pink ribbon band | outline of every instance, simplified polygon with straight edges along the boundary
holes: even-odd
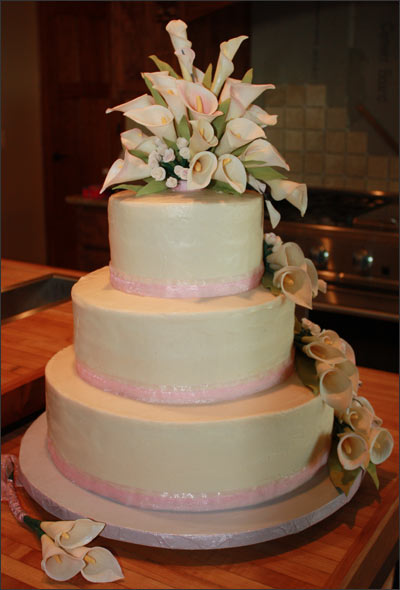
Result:
[[[287,380],[293,371],[293,354],[289,359],[277,367],[260,376],[244,381],[211,387],[199,386],[163,386],[155,385],[143,386],[138,384],[130,383],[99,373],[93,370],[80,361],[76,359],[76,369],[79,376],[89,384],[110,393],[124,397],[150,403],[167,404],[195,404],[227,401],[254,394],[273,387]]]
[[[258,286],[261,280],[265,266],[261,265],[250,274],[232,278],[228,280],[207,281],[197,282],[179,281],[167,283],[161,283],[146,281],[129,276],[114,269],[110,263],[110,283],[116,289],[127,293],[162,298],[196,298],[220,296],[232,295],[248,291]]]
[[[325,450],[308,465],[299,472],[268,484],[260,486],[237,491],[227,491],[215,493],[188,493],[148,492],[140,489],[123,486],[108,482],[80,470],[66,461],[58,454],[52,441],[48,436],[47,444],[50,455],[57,469],[69,480],[81,487],[97,494],[125,505],[145,509],[199,512],[217,510],[222,510],[249,506],[268,501],[288,493],[305,483],[314,476],[319,469],[326,464],[330,450]]]

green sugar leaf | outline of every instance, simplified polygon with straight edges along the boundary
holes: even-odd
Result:
[[[218,110],[223,112],[223,114],[215,118],[212,122],[215,132],[216,137],[219,139],[225,131],[226,123],[226,116],[229,109],[230,101],[230,97],[218,105]]]
[[[135,156],[141,159],[146,163],[148,162],[148,158],[149,154],[141,150],[134,149],[132,150],[128,150],[130,154]]]
[[[273,273],[267,272],[265,272],[262,278],[261,282],[264,287],[270,291],[273,295],[277,296],[281,294],[281,290],[274,285],[273,284]]]
[[[167,104],[160,94],[153,86],[150,80],[143,74],[142,75],[142,76],[156,103],[157,104],[167,108]]]
[[[367,471],[370,475],[377,489],[379,490],[379,485],[380,487],[378,475],[377,474],[376,465],[370,461],[367,467]]]
[[[190,131],[189,124],[187,119],[184,115],[179,122],[177,126],[177,133],[179,137],[184,137],[188,142],[190,139]]]
[[[167,63],[161,60],[155,55],[150,55],[149,57],[155,64],[159,69],[161,71],[168,71],[170,75],[174,77],[175,78],[179,79],[180,77],[171,66]]]
[[[353,470],[345,470],[338,459],[337,450],[337,441],[332,441],[332,445],[328,461],[328,467],[330,478],[332,482],[338,490],[348,495],[353,484],[361,470],[361,466]]]
[[[212,180],[209,186],[209,187],[213,189],[218,192],[223,192],[228,194],[232,194],[240,196],[242,194],[237,191],[227,183],[225,183],[222,181]]]
[[[127,184],[120,184],[111,188],[113,189],[111,190],[128,190],[132,191],[136,193],[142,188],[143,188],[143,185]]]
[[[245,74],[242,79],[242,82],[245,83],[250,83],[251,85],[253,78],[253,68],[250,68]]]
[[[314,395],[319,395],[319,382],[316,371],[315,366],[315,360],[305,355],[303,352],[296,350],[295,361],[296,370],[303,384],[307,387],[312,391]]]
[[[261,161],[253,160],[246,160],[248,161],[243,161],[244,166],[247,168],[251,168],[257,166],[258,168],[258,166],[262,167],[265,166],[265,162]]]
[[[166,186],[165,181],[159,181],[152,179],[154,180],[150,181],[147,185],[140,187],[142,188],[138,191],[137,196],[142,196],[148,194],[152,194],[160,192],[166,190]]]
[[[282,174],[278,172],[274,169],[268,166],[260,166],[262,167],[251,168],[247,168],[248,172],[253,175],[257,179],[267,183],[268,180],[279,179],[285,179],[286,177]]]
[[[205,88],[209,89],[211,88],[212,80],[212,63],[210,63],[207,68],[205,72],[204,77],[202,83]]]
[[[232,151],[232,155],[239,156],[243,153],[253,140],[249,142]]]
[[[175,142],[164,137],[162,139],[166,144],[169,148],[173,149],[175,153],[179,153],[177,152],[179,151]]]

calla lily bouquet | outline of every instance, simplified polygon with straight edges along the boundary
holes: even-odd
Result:
[[[187,26],[182,20],[172,20],[166,27],[181,69],[181,76],[168,64],[153,56],[149,56],[160,71],[142,74],[150,93],[109,109],[105,112],[119,111],[140,126],[121,133],[121,142],[124,149],[124,158],[118,159],[110,168],[101,191],[107,188],[133,190],[137,196],[164,191],[168,189],[193,191],[208,187],[218,191],[240,195],[249,187],[263,194],[269,184],[271,198],[278,201],[286,199],[304,214],[307,207],[307,194],[306,185],[288,181],[274,166],[289,171],[289,166],[273,145],[268,141],[264,128],[276,124],[278,118],[252,103],[265,91],[276,87],[272,84],[252,84],[252,69],[240,80],[230,77],[234,69],[233,58],[246,36],[240,36],[221,43],[219,57],[213,76],[211,63],[204,72],[194,66],[195,54],[187,37]],[[280,216],[269,198],[266,203],[273,228],[279,223]]]
[[[41,569],[52,579],[58,581],[65,581],[80,573],[87,581],[97,583],[109,583],[123,578],[123,574],[118,562],[109,550],[103,547],[90,547],[85,545],[99,535],[106,523],[100,523],[87,518],[78,519],[74,521],[41,521],[28,515],[21,507],[16,491],[17,480],[16,473],[18,462],[16,455],[6,454],[1,457],[1,499],[8,502],[12,513],[17,520],[34,532],[41,541],[42,549]]]
[[[351,346],[333,330],[324,330],[304,317],[301,322],[296,321],[295,331],[296,361],[296,370],[303,383],[311,389],[315,395],[321,395],[323,401],[334,409],[334,422],[332,446],[328,463],[331,480],[337,488],[347,494],[361,470],[366,470],[371,476],[378,489],[380,485],[375,467],[390,457],[393,447],[393,439],[389,431],[382,427],[382,420],[376,416],[373,407],[366,398],[358,395],[360,383],[354,352]]]

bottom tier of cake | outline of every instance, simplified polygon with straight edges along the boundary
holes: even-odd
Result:
[[[218,510],[255,504],[280,496],[303,484],[326,462],[330,446],[333,417],[333,410],[303,386],[295,374],[282,385],[250,397],[220,404],[175,406],[148,404],[107,393],[88,384],[76,374],[73,347],[68,347],[55,355],[46,368],[46,386],[48,430],[48,449],[55,464],[64,475],[82,487],[122,503],[149,509],[184,510],[193,511]]]

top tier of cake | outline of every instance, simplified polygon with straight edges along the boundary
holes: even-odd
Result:
[[[150,296],[180,298],[228,295],[248,291],[259,284],[262,275],[263,205],[261,196],[255,194],[231,195],[205,190],[193,192],[173,192],[137,197],[126,191],[115,194],[109,200],[109,236],[111,257],[110,276],[112,285],[122,291]]]

